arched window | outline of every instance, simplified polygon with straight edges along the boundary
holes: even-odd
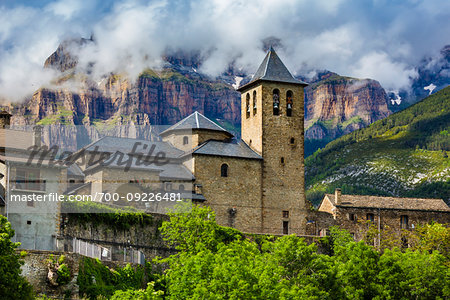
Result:
[[[248,92],[246,95],[246,118],[249,118],[250,116],[250,96]]]
[[[289,90],[286,94],[286,115],[288,116],[292,116],[293,102],[293,92]]]
[[[257,111],[257,104],[256,95],[256,91],[253,91],[253,115],[256,115]]]
[[[187,145],[189,142],[189,140],[187,136],[184,136],[183,139],[183,145]]]
[[[295,144],[295,139],[293,138],[290,139],[290,144]]]
[[[222,164],[221,169],[221,177],[228,177],[228,165],[226,164]]]
[[[178,191],[184,191],[185,189],[184,185],[182,184],[180,184],[178,189],[180,190]]]
[[[279,115],[280,105],[280,93],[278,89],[274,89],[276,90],[273,90],[273,115]]]

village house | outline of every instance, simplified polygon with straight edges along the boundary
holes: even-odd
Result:
[[[20,242],[23,249],[55,250],[56,246],[56,240],[59,230],[60,212],[59,203],[50,197],[63,194],[66,189],[67,177],[67,168],[63,166],[50,164],[50,157],[44,155],[39,162],[29,163],[30,147],[41,147],[41,128],[38,124],[29,130],[9,129],[11,115],[5,111],[0,114],[0,182],[1,186],[2,212],[8,219],[15,231],[14,242]]]
[[[334,219],[334,225],[346,230],[352,234],[356,240],[361,240],[365,238],[368,226],[373,225],[378,231],[387,230],[400,237],[403,230],[413,230],[419,225],[435,222],[444,224],[450,222],[450,209],[446,203],[440,199],[405,198],[372,196],[360,195],[343,195],[340,189],[336,189],[335,194],[326,194],[318,207],[318,211],[329,214]],[[381,236],[376,236],[374,242],[375,245],[379,245]],[[318,230],[325,230],[329,224],[327,224]],[[321,219],[316,221],[320,223]]]

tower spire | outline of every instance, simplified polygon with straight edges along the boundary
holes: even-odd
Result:
[[[249,87],[255,83],[259,81],[267,81],[289,83],[305,86],[308,84],[304,82],[296,79],[295,79],[286,67],[277,54],[274,49],[271,44],[270,48],[263,61],[257,70],[250,82],[242,86],[237,89],[239,91]]]

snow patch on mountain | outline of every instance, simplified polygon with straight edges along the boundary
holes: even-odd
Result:
[[[235,83],[231,85],[236,89],[239,88],[240,84],[243,79],[243,77],[237,76],[235,76],[234,79],[235,79]]]
[[[395,104],[400,105],[402,101],[402,99],[400,95],[399,96],[399,91],[391,91],[391,93],[393,93],[395,97],[395,99],[389,99],[391,100],[391,104],[393,105]]]
[[[431,84],[425,87],[424,86],[424,90],[428,90],[429,91],[429,95],[431,95],[434,90],[437,86],[432,83]]]

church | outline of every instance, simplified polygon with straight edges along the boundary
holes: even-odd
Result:
[[[169,142],[175,147],[192,153],[191,171],[195,177],[195,185],[201,187],[201,193],[205,199],[204,204],[210,206],[216,213],[219,224],[236,228],[245,232],[275,234],[305,233],[306,215],[304,176],[304,88],[307,84],[294,78],[273,49],[271,48],[250,82],[238,88],[241,94],[241,141],[232,140],[232,134],[197,112],[179,122],[161,134],[163,140]],[[188,143],[182,130],[192,130],[192,142]],[[190,149],[183,148],[183,144],[190,145]]]
[[[191,198],[194,203],[210,206],[215,211],[218,224],[236,228],[245,232],[275,234],[304,233],[306,222],[304,176],[304,123],[304,88],[307,84],[294,78],[272,48],[271,48],[250,82],[240,87],[242,108],[242,139],[238,140],[228,131],[197,111],[160,133],[161,141],[151,141],[112,137],[105,137],[77,151],[87,153],[96,148],[99,152],[111,154],[118,150],[133,157],[132,151],[133,145],[137,142],[145,146],[154,146],[168,155],[169,163],[161,166],[159,171],[152,166],[144,167],[133,164],[126,174],[112,165],[106,166],[88,165],[89,158],[77,163],[84,175],[84,185],[74,185],[68,194],[125,193],[124,186],[135,181],[154,190],[183,193],[183,198]],[[69,177],[75,172],[67,172]],[[77,178],[71,178],[72,182]]]

